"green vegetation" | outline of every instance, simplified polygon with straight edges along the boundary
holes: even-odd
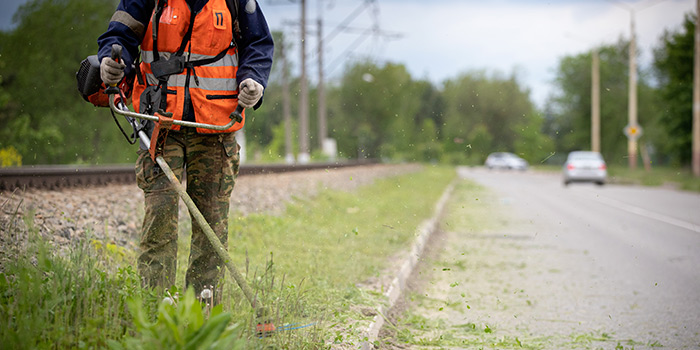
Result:
[[[222,304],[218,305],[209,311],[198,302],[192,289],[188,289],[182,299],[178,298],[173,300],[173,304],[166,302],[160,303],[156,322],[151,322],[148,315],[144,311],[141,300],[137,299],[130,300],[129,306],[134,322],[139,333],[137,337],[127,336],[124,340],[125,345],[113,340],[108,341],[112,350],[150,349],[239,349],[244,347],[245,343],[241,336],[241,323],[230,325],[231,314],[222,312]]]
[[[627,166],[615,165],[608,167],[608,175],[610,183],[649,186],[668,186],[687,191],[700,192],[700,178],[693,176],[691,170],[686,168],[681,169],[662,166],[652,166],[649,172],[643,169],[630,170]],[[535,165],[531,168],[537,171],[551,173],[561,173],[562,169],[561,165]]]
[[[55,255],[39,235],[37,229],[28,221],[29,237],[26,250],[13,252],[11,259],[4,261],[0,275],[0,319],[3,325],[0,329],[0,341],[6,349],[34,348],[39,349],[68,348],[105,348],[107,339],[121,338],[126,329],[126,321],[130,319],[125,306],[129,298],[136,297],[154,301],[154,295],[140,288],[140,279],[131,265],[117,265],[109,263],[115,261],[106,250],[99,250],[84,241],[73,248],[67,256]]]
[[[695,14],[687,14],[680,32],[667,32],[654,49],[653,69],[640,69],[638,76],[638,121],[645,131],[639,141],[639,147],[647,150],[654,165],[681,167],[690,165],[691,144],[693,48],[695,24]],[[556,70],[555,84],[560,89],[548,101],[544,112],[545,118],[543,131],[553,139],[558,156],[552,158],[553,163],[564,163],[561,157],[574,150],[590,149],[591,131],[591,76],[592,52],[587,52],[562,58]],[[592,49],[598,52],[600,59],[601,152],[610,165],[627,165],[627,140],[621,132],[628,123],[629,42],[620,38],[614,45],[602,45]]]
[[[626,167],[617,166],[608,168],[610,180],[615,183],[644,185],[645,186],[672,186],[682,190],[700,192],[700,178],[694,177],[689,169],[676,169],[665,167],[653,167],[650,171],[638,170],[633,171]]]
[[[17,252],[0,266],[0,341],[4,348],[92,348],[133,349],[185,348],[187,344],[198,344],[197,349],[234,348],[280,348],[311,349],[326,348],[332,343],[357,347],[364,339],[364,330],[372,316],[372,310],[383,302],[381,292],[363,289],[357,286],[379,276],[391,262],[387,258],[410,247],[418,223],[432,215],[434,204],[455,175],[452,168],[426,167],[422,171],[381,180],[351,192],[324,191],[313,201],[299,199],[280,216],[256,215],[231,222],[230,253],[256,292],[272,312],[265,317],[277,326],[306,327],[295,330],[283,330],[270,337],[259,339],[255,329],[258,320],[233,281],[227,279],[221,303],[212,309],[199,304],[193,291],[170,287],[170,295],[181,292],[176,306],[162,304],[165,294],[141,288],[133,253],[99,241],[78,245],[66,255],[54,254],[37,234],[29,220],[28,225],[32,236],[25,250]],[[178,281],[182,281],[183,267],[179,266]]]
[[[0,32],[0,150],[14,147],[21,157],[21,164],[81,163],[94,164],[125,163],[134,160],[135,148],[129,148],[106,109],[99,110],[83,100],[77,92],[75,74],[82,59],[97,52],[96,38],[106,29],[109,19],[116,8],[117,0],[34,0],[22,5],[14,17],[17,27],[9,32]],[[6,155],[2,155],[2,163],[6,162]]]
[[[454,175],[452,168],[429,167],[425,172],[380,180],[371,186],[361,188],[352,192],[323,192],[312,200],[300,200],[281,217],[271,217],[264,215],[253,215],[232,222],[231,250],[234,256],[244,256],[247,251],[252,261],[264,262],[271,253],[274,257],[276,268],[292,281],[323,275],[323,279],[313,278],[309,283],[314,284],[323,281],[333,288],[353,288],[354,283],[370,276],[378,274],[383,261],[412,242],[416,228],[422,220],[432,215],[433,207],[447,184]],[[251,267],[261,270],[264,266]],[[350,177],[345,181],[354,181]]]
[[[661,45],[654,50],[655,59],[654,66],[660,83],[659,94],[664,106],[661,113],[659,126],[664,133],[669,135],[664,143],[656,143],[655,147],[660,148],[660,152],[668,156],[670,164],[677,166],[691,163],[692,134],[687,131],[692,130],[692,124],[693,62],[695,39],[695,25],[698,14],[686,14],[680,32],[666,32],[661,39]]]
[[[532,102],[529,91],[518,79],[518,70],[508,74],[472,68],[438,84],[413,77],[402,63],[360,60],[348,65],[338,79],[326,82],[328,137],[336,139],[341,159],[374,158],[456,164],[481,164],[491,151],[513,151],[532,163],[561,163],[560,157],[572,150],[590,148],[591,74],[591,52],[562,57],[555,69],[555,91],[540,111]],[[17,27],[7,32],[0,32],[0,165],[55,163],[86,163],[90,164],[130,162],[135,150],[124,143],[107,110],[94,108],[79,97],[76,91],[74,73],[82,59],[96,52],[96,38],[104,31],[116,5],[116,0],[30,0],[14,15]],[[653,164],[681,168],[690,165],[692,62],[695,15],[688,13],[679,31],[666,33],[655,46],[653,67],[640,67],[638,77],[638,121],[645,130],[639,145],[649,152]],[[627,157],[626,140],[621,131],[627,123],[628,95],[628,41],[622,40],[594,48],[600,55],[602,152],[612,165],[624,165]],[[282,91],[282,60],[276,56],[263,108],[248,112],[247,135],[249,159],[260,162],[281,161],[285,155]],[[317,140],[317,90],[311,85],[309,95],[311,155],[318,160],[323,160]],[[290,48],[292,40],[278,31],[275,36],[276,46]],[[299,78],[291,77],[289,85],[292,95],[299,90]],[[298,111],[298,100],[293,97],[290,108]],[[292,120],[292,133],[297,134],[296,121]]]

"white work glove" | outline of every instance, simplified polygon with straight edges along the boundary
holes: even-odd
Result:
[[[104,57],[101,62],[100,67],[100,72],[101,78],[104,83],[109,86],[118,84],[120,82],[124,75],[125,64],[121,62],[117,62],[110,57]]]
[[[239,83],[239,91],[238,98],[239,104],[246,108],[251,108],[255,106],[258,102],[262,96],[263,92],[263,87],[261,84],[250,78],[248,78]]]

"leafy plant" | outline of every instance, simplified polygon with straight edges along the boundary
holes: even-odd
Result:
[[[172,304],[165,301],[159,303],[157,321],[151,322],[143,306],[143,302],[138,298],[129,300],[128,304],[138,335],[126,337],[121,344],[111,339],[108,343],[112,350],[130,349],[174,349],[193,350],[216,349],[239,349],[244,347],[245,341],[241,336],[241,325],[237,323],[230,325],[231,314],[222,311],[222,305],[218,305],[212,309],[210,317],[205,320],[204,305],[197,300],[193,289],[189,288],[185,293],[184,297]]]

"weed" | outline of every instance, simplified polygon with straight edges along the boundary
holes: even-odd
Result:
[[[36,349],[86,347],[106,347],[106,339],[120,337],[127,329],[126,300],[136,294],[145,293],[141,288],[138,276],[131,268],[119,268],[111,272],[99,258],[99,254],[88,244],[81,242],[65,257],[50,254],[50,245],[33,230],[30,235],[26,250],[13,261],[7,263],[4,271],[0,276],[0,318],[4,325],[0,330],[0,344],[9,349],[32,347]]]

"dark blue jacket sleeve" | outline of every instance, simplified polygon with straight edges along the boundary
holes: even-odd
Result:
[[[240,31],[240,38],[236,39],[239,57],[239,66],[236,78],[238,83],[250,77],[266,88],[272,64],[273,52],[273,40],[263,13],[255,0],[233,0],[239,2],[238,15]],[[154,0],[121,0],[106,32],[98,38],[99,49],[98,54],[99,59],[110,55],[112,44],[120,44],[123,48],[122,56],[127,66],[127,73],[131,70],[131,65],[138,54],[138,49],[153,12]],[[197,7],[202,8],[207,1],[197,1]],[[251,6],[246,6],[250,2]],[[255,107],[259,107],[260,102]]]
[[[241,37],[237,39],[237,43],[239,50],[239,66],[236,79],[239,83],[248,78],[252,78],[266,88],[271,69],[273,54],[273,40],[263,13],[258,5],[256,0],[234,0],[239,2],[239,12],[238,14]],[[247,2],[253,2],[255,6],[251,5],[247,6]],[[258,108],[263,99],[254,107]]]
[[[154,1],[144,0],[121,0],[109,25],[107,31],[98,38],[98,57],[101,61],[103,57],[110,56],[112,44],[120,44],[123,48],[122,53],[122,57],[127,66],[126,73],[130,72],[131,66],[139,52],[138,48],[142,40],[153,10]]]

